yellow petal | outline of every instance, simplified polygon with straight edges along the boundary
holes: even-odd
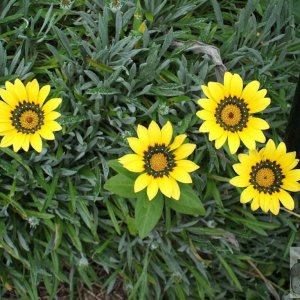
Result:
[[[174,151],[175,160],[180,160],[186,158],[188,156],[195,150],[196,146],[195,144],[188,143],[181,145],[179,148]]]
[[[46,114],[54,110],[61,104],[62,100],[61,98],[53,98],[51,99],[44,104],[42,108]]]
[[[42,141],[40,135],[38,133],[34,133],[36,134],[31,135],[30,140],[30,142],[32,146],[36,151],[40,153],[42,150]]]
[[[224,77],[224,91],[225,97],[229,97],[230,96],[231,86],[231,82],[233,74],[229,72],[225,72]]]
[[[119,162],[124,165],[125,164],[130,163],[134,161],[142,161],[142,157],[136,154],[127,154],[118,159]]]
[[[220,103],[225,97],[223,87],[220,83],[214,82],[209,82],[208,85],[209,93],[214,100],[218,103]]]
[[[141,142],[138,138],[132,137],[128,137],[127,140],[129,144],[130,147],[133,151],[141,156],[143,156],[145,151],[147,150],[147,145],[145,148],[145,145],[141,143]]]
[[[282,181],[282,188],[289,191],[296,192],[300,191],[300,184],[297,182],[293,182],[295,181],[287,180],[285,177]]]
[[[145,148],[149,146],[149,145],[148,129],[147,128],[141,125],[138,125],[137,128],[137,134],[140,141],[145,147]]]
[[[277,196],[273,196],[272,194],[270,205],[270,210],[274,215],[278,215],[280,207],[279,202],[279,200]]]
[[[229,149],[231,154],[235,154],[237,151],[240,145],[240,139],[237,133],[232,133],[228,135],[228,141]]]
[[[60,124],[55,121],[49,121],[43,125],[49,129],[49,130],[54,131],[58,131],[62,130],[62,128]]]
[[[207,121],[203,121],[205,122],[200,126],[199,131],[202,133],[210,132],[212,129],[212,127],[214,127],[216,123],[215,121],[211,120]]]
[[[172,191],[171,198],[176,199],[174,200],[179,200],[180,196],[180,189],[178,184],[176,180],[171,177],[169,177],[169,180],[172,186]]]
[[[45,115],[44,121],[47,122],[47,121],[51,121],[55,120],[61,116],[61,114],[59,112],[53,111]]]
[[[257,102],[252,101],[249,105],[249,112],[252,113],[256,113],[262,111],[271,104],[271,99],[269,98],[263,98],[256,101]]]
[[[14,152],[18,152],[22,146],[24,141],[25,141],[26,137],[26,135],[21,133],[17,133],[14,138],[13,143],[13,148]]]
[[[47,140],[54,140],[55,138],[55,137],[52,131],[45,126],[43,126],[38,132],[41,136],[43,138]]]
[[[270,207],[270,195],[268,194],[260,193],[260,206],[262,210],[266,213],[269,211]]]
[[[171,176],[176,180],[183,183],[192,183],[192,179],[190,175],[181,167],[176,167],[170,172],[170,176]]]
[[[205,110],[209,111],[214,113],[216,109],[217,105],[218,104],[214,101],[210,99],[202,98],[203,99],[199,99],[197,103]]]
[[[278,192],[278,196],[280,201],[286,209],[293,210],[295,205],[294,202],[293,198],[290,195],[290,194],[285,191],[281,189],[279,193]]]
[[[173,134],[173,129],[171,124],[169,121],[162,127],[161,132],[161,143],[167,146],[170,144]]]
[[[223,146],[227,139],[227,135],[223,133],[223,135],[222,135],[218,138],[216,139],[215,144],[215,148],[218,149],[219,149]]]
[[[287,178],[287,180],[299,181],[300,179],[300,169],[296,169],[292,170],[288,171],[288,172],[285,177]]]
[[[254,189],[252,185],[248,186],[246,189],[245,188],[241,194],[240,202],[242,203],[246,203],[250,201],[257,196],[258,192]]]
[[[209,141],[212,141],[218,139],[222,136],[224,135],[224,129],[220,126],[218,124],[214,124],[211,128],[210,132],[209,133]],[[226,140],[227,134],[226,136],[225,134],[225,142]]]
[[[51,89],[50,85],[46,85],[42,87],[39,92],[38,97],[38,105],[39,103],[40,107],[42,107],[45,100],[49,94],[50,93],[50,89]],[[55,99],[59,99],[61,98],[57,98]],[[46,110],[48,108],[47,106]],[[48,110],[47,111],[48,113]]]
[[[180,146],[181,146],[184,141],[186,138],[186,134],[183,134],[176,136],[173,142],[169,147],[170,152],[171,151],[176,149]]]
[[[28,101],[31,102],[35,102],[33,103],[38,104],[38,100],[39,86],[38,82],[35,78],[33,81],[27,83],[26,88],[27,93],[28,97]]]
[[[148,128],[149,143],[152,147],[153,146],[156,144],[161,144],[161,132],[160,128],[156,122],[152,120]]]
[[[153,179],[150,183],[147,188],[147,195],[150,201],[157,195],[158,189],[158,183],[156,179]]]
[[[23,150],[27,152],[29,150],[30,140],[30,136],[31,135],[27,134],[25,136],[24,142],[23,140],[22,146]]]
[[[171,198],[172,192],[172,184],[167,176],[163,176],[162,178],[157,178],[159,179],[158,182],[159,188],[162,193],[169,198]]]
[[[8,134],[3,137],[0,144],[0,147],[10,147],[8,146],[12,145],[14,138],[17,133],[16,130],[11,130]]]
[[[250,185],[249,178],[246,176],[237,176],[235,177],[231,179],[230,179],[229,183],[237,187],[246,187]]]
[[[216,119],[213,112],[212,112],[205,110],[200,110],[202,111],[198,111],[196,114],[200,119],[205,120],[214,120]]]
[[[144,174],[139,175],[135,181],[134,188],[134,192],[137,193],[139,192],[148,186],[153,179],[154,178],[146,173],[142,173]]]
[[[233,96],[234,96],[238,98],[240,97],[243,89],[243,81],[241,77],[237,74],[233,74],[231,81],[230,93],[232,97]]]
[[[25,86],[24,85],[19,79],[16,79],[14,84],[15,86],[15,94],[16,94],[18,98],[21,102],[29,100],[28,99],[28,98]]]
[[[145,163],[143,161],[139,160],[133,160],[135,161],[131,161],[123,165],[123,167],[127,169],[132,172],[139,173],[144,171],[145,169]]]
[[[189,160],[180,160],[176,161],[176,166],[183,168],[186,172],[192,172],[200,168],[199,167],[198,165],[197,165],[193,162]]]
[[[2,89],[0,89],[0,97],[12,108],[14,108],[18,102],[17,98],[9,91]]]
[[[253,97],[254,94],[255,96],[260,86],[260,83],[258,81],[254,80],[247,84],[243,91],[242,90],[241,99],[245,99],[248,104],[248,98],[250,102]]]
[[[245,130],[241,131],[238,132],[238,133],[242,141],[247,148],[251,150],[254,149],[255,149],[256,144],[254,139],[250,138]]]
[[[266,121],[260,118],[252,117],[254,116],[249,116],[248,122],[248,126],[251,127],[252,127],[259,130],[264,130],[269,129],[270,126],[269,125]]]
[[[2,132],[14,129],[15,127],[11,125],[12,124],[8,122],[4,122],[2,123],[1,121],[0,126],[0,132]]]
[[[256,198],[255,197],[251,203],[251,207],[252,211],[255,211],[259,208],[260,204],[260,200],[258,195]]]

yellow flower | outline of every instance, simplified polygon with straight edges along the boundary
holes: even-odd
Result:
[[[287,191],[295,192],[300,191],[300,184],[296,181],[300,181],[300,169],[294,169],[297,165],[299,160],[295,158],[296,156],[296,152],[287,152],[285,143],[281,142],[276,149],[274,141],[273,140],[269,140],[264,148],[259,151],[255,150],[250,150],[249,155],[245,154],[240,154],[238,156],[240,163],[233,165],[235,171],[238,175],[230,180],[231,184],[238,187],[246,187],[241,194],[240,203],[246,203],[252,200],[251,205],[252,211],[256,210],[260,207],[265,212],[271,211],[273,214],[277,215],[280,207],[279,200],[283,205],[284,207],[290,210],[294,210],[294,200]]]
[[[243,79],[237,74],[233,74],[226,72],[224,76],[224,85],[217,82],[209,82],[207,86],[201,86],[203,92],[209,98],[199,99],[198,104],[204,109],[197,112],[197,116],[204,121],[198,130],[201,132],[208,132],[210,141],[215,140],[215,147],[218,149],[228,140],[229,149],[232,154],[236,153],[240,145],[240,139],[248,149],[255,149],[256,141],[264,143],[266,139],[262,131],[269,128],[268,123],[262,119],[252,116],[252,114],[264,110],[270,103],[270,98],[265,98],[267,91],[266,89],[259,90],[260,84],[258,81],[252,81],[243,89]]]
[[[138,138],[132,137],[127,139],[131,148],[136,154],[128,154],[120,158],[119,161],[125,168],[132,172],[141,173],[137,178],[134,185],[134,192],[139,192],[147,187],[147,194],[150,201],[155,197],[159,190],[166,196],[178,200],[180,197],[180,189],[177,181],[184,183],[193,183],[189,173],[199,168],[194,162],[185,159],[194,151],[196,145],[189,143],[182,144],[186,138],[185,134],[178,135],[171,144],[173,129],[171,123],[167,122],[161,129],[156,122],[152,121],[148,128],[138,124],[137,131]]]
[[[3,136],[0,145],[0,147],[7,147],[13,144],[13,150],[16,152],[22,148],[27,152],[30,144],[37,152],[41,152],[42,148],[42,142],[41,137],[48,140],[54,140],[54,131],[58,131],[62,129],[60,125],[55,121],[61,114],[55,111],[54,111],[60,104],[62,100],[61,98],[54,98],[44,103],[50,91],[50,85],[45,85],[40,90],[37,79],[27,83],[26,86],[17,78],[14,83],[9,82],[5,82],[5,89],[0,89],[0,97],[5,101],[0,101],[0,135]]]

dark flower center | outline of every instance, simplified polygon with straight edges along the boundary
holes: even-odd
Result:
[[[258,163],[254,166],[252,166],[252,170],[250,176],[250,182],[254,187],[254,188],[260,192],[267,193],[271,194],[275,192],[279,192],[279,190],[282,184],[282,180],[284,179],[284,175],[282,174],[282,170],[279,164],[275,161],[266,160]]]
[[[149,146],[147,151],[144,152],[144,159],[146,172],[156,178],[158,177],[162,177],[165,175],[167,175],[172,171],[176,164],[175,165],[174,155],[168,151],[168,149],[164,146],[166,145],[160,145],[156,144],[155,146]]]
[[[240,131],[247,126],[247,124],[249,117],[249,110],[246,103],[243,100],[235,98],[226,98],[220,102],[215,112],[216,122],[227,131],[235,132]]]
[[[38,104],[30,103],[24,101],[24,102],[19,104],[12,112],[11,121],[12,121],[12,125],[20,132],[27,134],[32,134],[39,130],[44,123],[44,113]]]

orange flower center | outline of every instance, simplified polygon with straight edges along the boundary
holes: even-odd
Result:
[[[237,105],[233,104],[228,104],[222,109],[221,114],[221,118],[222,122],[228,126],[236,126],[240,123],[242,118],[242,114],[241,110]]]
[[[150,159],[150,165],[151,169],[157,172],[158,172],[162,171],[166,169],[168,165],[168,160],[167,156],[163,153],[156,153],[152,155]]]
[[[276,175],[272,169],[270,168],[262,168],[258,170],[256,174],[256,181],[259,186],[267,188],[272,186],[274,183],[276,179]]]
[[[35,128],[39,124],[40,120],[38,115],[35,111],[31,110],[26,110],[28,111],[25,111],[20,115],[19,120],[20,125],[25,129],[30,129],[28,130]]]

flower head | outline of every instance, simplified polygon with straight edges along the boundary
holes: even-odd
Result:
[[[37,79],[27,83],[26,86],[17,78],[14,83],[9,82],[5,82],[5,89],[0,89],[0,97],[5,101],[0,101],[0,114],[1,118],[0,123],[0,135],[3,136],[0,145],[0,147],[7,147],[13,144],[13,149],[16,153],[21,147],[27,152],[30,144],[37,152],[41,152],[42,148],[42,142],[41,137],[48,140],[52,140],[55,138],[53,132],[61,130],[61,126],[55,121],[61,114],[55,111],[54,111],[61,103],[61,98],[54,98],[44,103],[50,91],[50,86],[47,85],[40,88]]]
[[[137,131],[138,138],[132,137],[127,139],[131,148],[136,154],[128,154],[120,158],[119,161],[125,168],[132,172],[141,173],[137,178],[134,185],[134,191],[137,193],[147,187],[147,194],[150,201],[155,197],[159,190],[166,196],[178,200],[180,197],[180,189],[177,181],[184,183],[193,183],[189,173],[199,168],[196,164],[191,161],[184,159],[193,152],[195,148],[195,144],[188,143],[182,144],[186,138],[185,134],[178,135],[171,144],[173,129],[171,123],[167,122],[161,129],[156,122],[152,121],[148,128],[138,124]]]
[[[258,81],[252,81],[243,89],[243,79],[237,74],[233,74],[226,72],[224,76],[224,85],[217,82],[209,82],[207,86],[201,86],[204,93],[208,98],[203,99],[199,99],[198,104],[204,109],[197,112],[197,116],[204,121],[199,130],[201,132],[208,132],[210,141],[215,140],[215,146],[218,150],[227,140],[231,154],[235,154],[240,145],[240,139],[248,149],[254,149],[256,145],[256,141],[264,143],[266,139],[262,131],[269,128],[268,123],[262,119],[252,116],[252,114],[264,110],[270,103],[270,98],[265,98],[267,91],[266,89],[259,90],[260,84]]]
[[[248,155],[246,154],[240,154],[238,156],[240,163],[232,165],[238,175],[230,180],[231,184],[238,187],[246,187],[241,194],[240,203],[246,203],[252,200],[251,205],[251,210],[256,210],[260,207],[265,212],[271,211],[273,214],[277,215],[280,207],[279,202],[280,201],[284,207],[290,210],[294,210],[294,200],[287,191],[295,192],[300,191],[300,184],[296,181],[300,181],[300,169],[294,169],[297,165],[299,160],[295,158],[296,156],[296,152],[287,152],[285,143],[281,142],[276,149],[274,141],[273,140],[269,140],[264,148],[259,151],[255,150],[251,150]]]

